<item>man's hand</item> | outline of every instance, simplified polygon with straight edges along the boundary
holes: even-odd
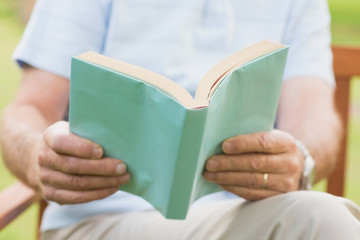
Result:
[[[118,190],[119,186],[128,182],[130,177],[126,170],[125,164],[121,161],[116,159],[103,157],[103,151],[101,146],[86,139],[77,136],[69,132],[69,126],[67,122],[57,122],[48,128],[43,135],[38,150],[38,167],[39,184],[44,198],[62,204],[68,204],[81,203],[104,198],[114,193]]]
[[[277,130],[269,132],[263,132],[237,136],[226,140],[222,145],[224,154],[213,156],[206,163],[204,176],[206,180],[219,184],[224,189],[248,200],[258,200],[286,192],[298,190],[303,167],[303,161],[304,157],[301,152],[297,149],[295,139],[289,134],[285,132]]]

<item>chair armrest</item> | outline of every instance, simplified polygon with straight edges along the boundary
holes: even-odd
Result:
[[[36,194],[36,192],[32,189],[20,182],[16,182],[5,189],[0,193],[0,230],[3,228],[19,215],[31,205],[40,199],[40,196]]]
[[[358,47],[340,46],[332,46],[333,54],[333,62],[334,72],[337,78],[338,77],[345,77],[360,76],[360,69],[359,65],[360,53],[360,48]]]

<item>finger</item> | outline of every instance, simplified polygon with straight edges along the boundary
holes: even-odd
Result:
[[[254,172],[258,172],[262,173],[265,172],[278,173],[295,172],[300,166],[299,162],[295,156],[288,154],[272,154],[250,153],[244,153],[246,154],[230,155],[223,154],[221,155],[216,155],[212,157],[207,161],[205,166],[206,170],[211,172],[222,171],[231,171]]]
[[[252,201],[260,200],[265,198],[281,194],[281,192],[267,190],[249,189],[247,188],[230,185],[220,185],[223,189],[227,191],[235,194],[247,200]]]
[[[260,132],[244,135],[239,135],[228,139],[224,141],[222,147],[224,152],[228,154],[234,154],[254,152],[265,153],[282,153],[291,150],[295,151],[296,147],[296,143],[294,138],[289,134],[285,132],[277,130],[273,130],[269,132]]]
[[[43,191],[43,197],[47,200],[56,202],[60,204],[76,204],[83,203],[91,201],[105,198],[113,194],[120,189],[117,187],[107,188],[94,190],[84,191],[74,191],[70,190],[58,189],[48,186],[44,186]]]
[[[87,139],[78,136],[69,132],[69,126],[68,122],[62,121],[56,123],[50,127],[45,131],[44,136],[46,142],[49,148],[58,153],[63,154],[80,157],[81,158],[93,158],[97,159],[101,158],[103,154],[103,150],[101,146]]]
[[[250,153],[244,153],[246,154],[230,155],[222,154],[213,156],[207,161],[205,166],[206,170],[211,172],[222,171],[231,171],[254,172],[258,172],[262,173],[266,172],[271,173],[294,173],[298,172],[302,167],[296,155],[288,154],[289,153],[281,154],[272,154]]]
[[[128,173],[124,175],[120,176],[103,177],[93,176],[79,175],[75,175],[65,174],[60,172],[42,168],[39,173],[41,181],[43,185],[49,185],[55,188],[61,189],[76,190],[80,191],[100,189],[106,188],[117,187],[121,185],[125,184],[130,181],[130,176]]]
[[[264,174],[258,173],[251,173],[231,172],[204,172],[204,177],[207,181],[216,183],[220,185],[235,185],[241,187],[256,189],[261,189],[263,185],[264,181],[264,177],[263,179]],[[270,188],[271,186],[270,179],[268,179],[267,182],[268,189],[272,189]]]
[[[85,175],[109,176],[122,175],[126,173],[126,165],[120,160],[111,158],[93,159],[84,159],[65,155],[61,155],[54,152],[50,150],[43,154],[39,155],[39,164],[40,166],[48,168],[70,174]]]
[[[266,188],[266,190],[271,190],[279,192],[286,192],[293,191],[298,189],[299,184],[295,177],[290,175],[278,174],[269,174],[266,181],[263,173],[252,173],[230,172],[215,172],[217,173],[209,172],[205,172],[204,177],[207,181],[216,183],[220,185],[231,185],[245,188],[254,189],[262,189]]]

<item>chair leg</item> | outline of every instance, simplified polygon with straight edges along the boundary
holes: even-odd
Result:
[[[345,161],[347,153],[347,148],[346,150],[347,142],[348,119],[349,109],[348,110],[349,102],[350,77],[337,77],[337,89],[335,93],[335,105],[339,114],[343,126],[344,132],[340,145],[340,149],[339,153],[338,160],[336,167],[328,179],[327,192],[328,192],[334,195],[340,196],[344,196],[345,176]]]

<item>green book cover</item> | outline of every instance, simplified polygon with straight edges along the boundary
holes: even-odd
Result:
[[[267,49],[264,53],[256,54],[245,61],[239,61],[240,64],[226,66],[229,70],[221,74],[221,81],[217,78],[209,82],[212,88],[208,95],[208,104],[190,107],[181,103],[181,99],[176,98],[176,92],[159,87],[156,83],[144,81],[139,75],[121,71],[112,65],[100,64],[91,58],[76,57],[72,58],[69,122],[70,131],[80,136],[91,140],[103,146],[105,156],[116,158],[124,161],[131,176],[130,182],[119,189],[140,196],[149,202],[167,218],[184,219],[192,202],[204,195],[222,190],[215,184],[205,181],[202,176],[205,162],[212,155],[221,153],[221,143],[226,139],[237,135],[260,131],[268,131],[273,128],[288,48],[278,44],[273,48]]]

